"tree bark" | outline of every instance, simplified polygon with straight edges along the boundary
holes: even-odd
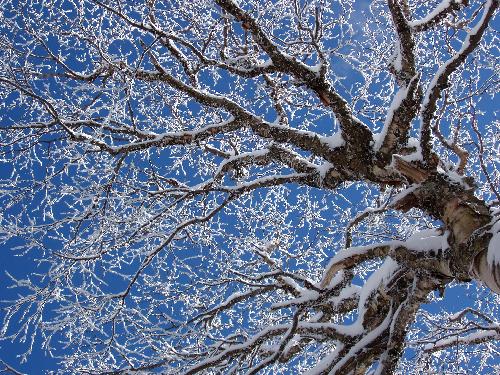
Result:
[[[449,249],[440,256],[441,272],[445,275],[464,282],[474,279],[479,280],[494,292],[500,293],[500,264],[492,265],[488,263],[487,257],[489,242],[492,236],[490,232],[493,217],[487,204],[473,195],[475,187],[465,179],[461,181],[452,181],[446,176],[436,172],[430,173],[400,159],[396,159],[396,168],[409,179],[420,184],[418,188],[398,202],[396,207],[405,210],[412,208],[418,208],[428,213],[434,218],[443,222],[445,231],[449,232],[448,239]]]

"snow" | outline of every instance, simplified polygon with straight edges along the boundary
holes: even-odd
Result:
[[[409,137],[408,141],[407,142],[407,146],[411,148],[411,147],[416,148],[418,148],[420,145],[420,143],[418,139],[414,137]]]
[[[279,123],[279,118],[277,115],[277,118],[272,122],[267,122],[262,120],[266,125],[272,128],[282,130],[290,131],[296,134],[304,136],[308,136],[312,138],[319,138],[321,139],[326,138],[330,138],[328,137],[323,137],[319,134],[315,132],[311,131],[298,129],[294,128],[290,128],[288,125],[284,125]]]
[[[392,200],[391,205],[392,207],[397,206],[399,201],[403,199],[410,194],[411,194],[420,186],[418,185],[412,185],[408,188],[403,190],[395,195]]]
[[[340,352],[344,347],[345,346],[341,343],[337,343],[339,344],[335,347],[335,350],[323,358],[315,367],[308,371],[303,374],[305,375],[310,375],[326,373],[330,364],[331,363],[335,360]]]
[[[321,165],[316,167],[316,168],[320,174],[322,180],[324,179],[327,173],[333,166],[330,162],[325,162]]]
[[[392,62],[394,69],[399,73],[402,69],[402,58],[400,44],[401,43],[398,36],[396,41],[395,44],[395,49],[394,53],[392,57]]]
[[[442,233],[436,228],[419,230],[414,233],[405,241],[394,240],[365,246],[354,246],[340,251],[330,260],[325,269],[322,279],[323,281],[328,275],[329,271],[335,264],[340,263],[346,259],[365,254],[374,248],[388,246],[392,250],[393,250],[399,247],[406,247],[409,251],[422,252],[445,250],[449,248],[447,240],[449,232]],[[416,188],[416,186],[414,186],[401,193],[396,198],[395,203]]]
[[[477,34],[482,25],[485,23],[488,15],[488,11],[492,5],[492,0],[488,0],[485,5],[483,14],[480,20],[473,29],[469,31],[463,43],[461,48],[453,57],[448,60],[441,66],[439,68],[430,83],[426,91],[422,105],[421,109],[421,113],[424,113],[428,105],[429,105],[430,97],[434,91],[435,88],[440,77],[444,75],[449,66],[453,64],[469,47],[471,42],[471,37]],[[421,119],[420,130],[420,134],[424,127],[423,115]],[[449,5],[450,0],[444,0],[441,4],[442,7],[444,3]]]
[[[309,290],[305,289],[306,290],[301,290],[301,296],[293,299],[284,301],[282,302],[274,303],[272,306],[273,309],[283,308],[287,307],[291,305],[298,305],[306,303],[310,301],[313,301],[318,299],[319,295],[319,293],[313,290]]]
[[[442,65],[438,70],[434,76],[426,92],[423,103],[422,110],[426,108],[429,102],[431,93],[436,85],[438,80],[449,66],[462,55],[467,48],[469,48],[471,36],[476,35],[479,30],[484,23],[487,17],[488,10],[492,5],[492,0],[488,0],[485,10],[480,20],[470,32],[468,32],[467,36],[460,50],[451,58]],[[450,0],[446,0],[441,4],[445,3],[449,3]]]
[[[313,72],[317,74],[319,74],[320,71],[323,65],[323,62],[319,61],[316,65],[312,66],[308,66],[308,69]]]
[[[256,65],[256,68],[265,68],[269,67],[273,65],[273,63],[271,59],[266,59],[265,61],[260,63]]]
[[[283,351],[283,355],[286,356],[288,355],[289,351],[293,349],[295,345],[299,344],[300,340],[300,335],[294,335],[289,341],[286,345]],[[275,348],[277,349],[272,351],[276,352],[278,349],[279,351],[279,346]]]
[[[410,148],[415,148],[415,151],[409,154],[405,155],[396,154],[398,158],[408,162],[417,161],[423,160],[421,148],[420,143],[418,139],[414,137],[410,137],[406,145]],[[393,155],[393,159],[391,165],[391,166],[394,170],[394,156],[396,155]]]
[[[312,73],[318,75],[322,65],[321,61],[314,65],[308,65],[304,63],[298,59],[296,57],[286,53],[287,52],[280,52],[281,56],[290,61],[291,63],[300,65]]]
[[[374,213],[381,210],[380,208],[368,207],[366,208],[357,214],[355,216],[353,219],[351,219],[347,225],[347,227],[350,227],[359,220],[360,220],[360,218],[367,214]]]
[[[147,146],[171,139],[180,139],[184,137],[195,137],[201,134],[209,132],[213,129],[218,130],[222,127],[228,125],[235,120],[234,116],[230,116],[227,120],[221,122],[208,125],[198,129],[178,132],[164,132],[160,134],[155,134],[151,132],[137,131],[142,134],[149,137],[149,139],[141,141],[134,142],[119,146],[109,146],[109,149],[115,152],[123,152],[132,147]],[[74,132],[75,135],[83,137],[89,140],[93,138],[87,134]],[[76,121],[66,121],[63,123],[70,125],[77,124]],[[85,123],[87,122],[82,120],[81,122]],[[211,95],[215,98],[217,96]]]
[[[453,4],[459,4],[463,1],[461,0],[443,0],[435,9],[422,19],[408,22],[408,25],[412,28],[417,28],[430,22],[441,13],[443,12]]]
[[[358,315],[357,320],[352,324],[355,326],[362,332],[363,328],[362,325],[364,314],[366,310],[365,304],[368,299],[372,293],[374,291],[382,284],[389,279],[392,275],[399,267],[398,263],[391,258],[387,257],[382,265],[374,272],[370,276],[366,282],[363,286],[360,294],[360,298],[358,304]]]
[[[261,149],[258,149],[250,152],[242,153],[238,155],[234,155],[227,159],[225,161],[220,164],[215,174],[215,176],[216,176],[220,175],[225,167],[229,164],[236,161],[237,160],[251,158],[257,158],[263,156],[264,156],[269,153],[269,149],[265,148]],[[202,185],[204,184],[199,184]]]
[[[354,298],[359,295],[360,292],[362,288],[356,285],[352,284],[347,287],[343,288],[338,296],[339,297],[334,297],[329,300],[333,307],[337,306],[345,300],[350,298]]]
[[[459,184],[465,188],[470,188],[470,186],[464,181],[464,177],[453,170],[444,170],[439,167],[438,166],[438,171],[445,173],[448,179],[453,182]]]
[[[355,322],[350,325],[344,327],[345,332],[349,332],[352,335],[361,334],[363,331],[363,319],[366,308],[365,304],[374,290],[375,290],[382,284],[390,278],[392,274],[398,267],[398,263],[391,258],[387,257],[381,267],[371,274],[359,293],[360,296],[358,304],[358,316]],[[361,246],[359,247],[350,248],[341,252],[336,256],[332,260],[328,266],[324,269],[329,269],[331,264],[342,260],[350,256],[364,253],[374,246]],[[398,241],[392,241],[391,244],[401,243]],[[349,292],[353,294],[358,290],[353,290]]]
[[[305,373],[309,375],[325,373],[327,371],[332,374],[337,373],[340,368],[354,356],[378,337],[390,324],[392,316],[392,307],[383,322],[377,327],[371,331],[365,334],[363,338],[356,343],[343,358],[341,358],[333,368],[329,369],[330,365],[338,356],[339,348],[328,355],[322,360],[312,369]]]
[[[306,173],[291,173],[293,174],[281,175],[273,175],[267,176],[253,180],[249,181],[241,182],[234,186],[225,186],[222,188],[229,190],[238,190],[258,185],[265,185],[276,180],[285,179],[290,179],[292,180],[298,178],[306,177],[309,175]]]
[[[206,358],[188,370],[199,369],[208,364],[212,363],[216,363],[228,355],[228,353],[232,353],[250,348],[257,342],[268,335],[271,332],[279,330],[288,330],[292,326],[289,324],[279,324],[267,327],[257,334],[249,338],[244,343],[235,344],[213,357]],[[348,327],[332,323],[322,323],[300,322],[299,321],[297,329],[326,330],[334,330],[343,335],[351,335],[351,329]],[[388,325],[392,314],[392,309],[381,325],[369,333],[354,346],[349,353],[354,350],[357,352],[362,347],[374,340]],[[274,346],[265,346],[268,348],[272,348]],[[339,342],[339,346],[337,349],[342,346]],[[314,371],[319,367],[315,367]]]
[[[462,337],[457,336],[453,336],[442,339],[434,343],[429,343],[424,346],[424,350],[431,350],[436,347],[441,348],[445,348],[451,345],[455,345],[459,343],[463,344],[477,342],[485,340],[498,339],[499,335],[495,328],[490,330],[481,330]]]
[[[330,288],[333,288],[342,282],[344,278],[345,274],[344,270],[339,270],[341,271],[337,272],[330,282],[331,283],[327,286]]]
[[[414,251],[427,252],[433,250],[437,250],[450,248],[447,241],[448,231],[443,235],[437,228],[432,228],[418,231],[413,234],[404,242],[404,246]]]
[[[407,162],[419,161],[423,161],[422,150],[420,146],[421,145],[417,145],[416,150],[412,153],[407,155],[403,155],[397,154],[397,157]],[[394,166],[395,165],[391,164],[391,167],[394,168]],[[393,163],[394,161],[394,154],[393,156]]]
[[[352,329],[352,326],[333,323],[320,322],[300,322],[298,326],[300,328],[308,329],[312,331],[317,330],[331,331],[332,330],[341,335],[354,337],[359,334],[358,330]]]
[[[349,249],[344,249],[335,254],[329,262],[325,268],[325,273],[324,271],[323,280],[327,276],[327,272],[334,264],[356,255],[360,255],[365,253],[374,247],[374,245],[367,245],[365,246],[356,246],[348,248]],[[382,246],[385,244],[378,244],[375,246]]]
[[[345,144],[345,140],[344,140],[340,131],[337,132],[337,133],[331,136],[322,137],[321,139],[322,143],[326,144],[332,149],[344,146]]]
[[[439,67],[428,87],[425,94],[422,106],[422,109],[426,108],[428,105],[430,99],[430,95],[431,95],[434,88],[437,84],[438,79],[441,77],[450,63],[455,60],[456,56],[456,55],[451,59],[446,62],[446,63]]]
[[[398,268],[398,263],[389,257],[386,257],[384,262],[379,269],[372,273],[360,291],[355,289],[349,291],[343,298],[346,298],[351,295],[359,294],[358,311],[358,315],[356,321],[350,325],[344,326],[343,331],[351,335],[361,334],[363,331],[363,321],[366,308],[366,304],[373,292],[386,282]],[[444,250],[449,247],[447,240],[449,232],[442,233],[438,228],[431,228],[414,232],[406,241],[390,241],[376,246],[389,246],[394,249],[400,246],[404,246],[411,251],[424,252]],[[364,246],[352,247],[339,252],[331,260],[325,269],[328,270],[335,264],[341,262],[345,259],[358,255],[362,255],[374,247],[374,245],[369,246]],[[332,282],[335,285],[342,276],[341,272],[338,272]],[[325,271],[324,279],[328,271]],[[497,238],[500,240],[500,233]]]
[[[400,106],[402,102],[406,97],[408,92],[408,87],[404,87],[400,88],[394,97],[388,110],[382,131],[377,136],[374,149],[377,151],[379,150],[387,134],[388,128],[392,122],[394,113]]]

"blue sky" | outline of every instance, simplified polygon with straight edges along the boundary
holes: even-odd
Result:
[[[26,350],[26,343],[16,341],[12,343],[8,341],[0,341],[0,359],[21,371],[31,374],[58,369],[57,360],[53,358],[41,347],[42,337],[37,337],[33,344],[33,351],[27,363],[21,364],[19,354]],[[23,278],[32,273],[37,267],[36,259],[43,253],[30,252],[24,255],[15,247],[23,243],[14,240],[10,240],[0,248],[2,256],[2,270],[10,272],[13,276]],[[435,304],[427,307],[431,310],[436,309],[440,306],[454,312],[467,304],[467,293],[464,288],[458,287],[450,290],[440,304]],[[7,288],[12,283],[5,273],[0,273],[0,287],[2,300],[9,300],[15,298],[17,294],[17,290]],[[320,117],[319,128],[324,129],[328,132],[336,131],[331,123],[332,119],[327,117]],[[354,79],[360,78],[354,72],[338,62],[336,67],[337,71]],[[3,163],[0,167],[0,175],[3,179],[7,179],[11,172],[13,166]],[[348,199],[355,201],[362,198],[359,192],[354,188],[345,190]],[[490,109],[496,102],[492,99],[485,99],[482,104],[485,110]],[[345,201],[339,197],[336,203],[340,211],[348,207]],[[17,108],[12,111],[12,116],[21,115],[28,108]],[[159,153],[154,159],[158,161],[165,160],[169,153]],[[322,202],[321,193],[317,193],[313,199],[315,203]],[[58,247],[57,241],[49,241],[44,244],[49,247]],[[44,167],[43,162],[39,170],[34,173],[42,177]],[[302,230],[297,230],[294,234],[300,237],[305,235]],[[290,218],[290,222],[299,221],[300,217]],[[58,355],[63,354],[65,350],[61,349],[61,351],[53,354]],[[49,309],[45,314],[45,318],[50,318]],[[198,111],[195,107],[190,107],[194,114]],[[306,247],[307,240],[303,240],[301,246]],[[292,187],[290,194],[294,194],[296,188]],[[47,266],[42,264],[38,270],[43,269]],[[41,212],[33,211],[34,216]],[[240,230],[244,231],[245,227],[242,225]],[[338,238],[332,238],[333,241],[338,241]],[[235,229],[235,237],[239,231]],[[222,90],[223,86],[217,88]],[[272,112],[269,116],[275,115]],[[2,110],[6,111],[4,106]],[[293,201],[294,197],[289,199]],[[111,285],[112,288],[117,285]],[[196,180],[195,176],[192,181]]]

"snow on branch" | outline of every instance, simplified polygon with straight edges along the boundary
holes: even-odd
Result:
[[[464,7],[468,6],[469,0],[442,0],[428,15],[421,19],[408,22],[409,26],[415,31],[419,32],[428,30],[443,20],[447,15]]]
[[[466,59],[478,46],[484,33],[498,6],[499,0],[488,0],[485,4],[482,16],[473,29],[468,32],[462,45],[458,52],[446,62],[440,66],[428,86],[425,93],[420,113],[421,117],[420,128],[420,142],[423,159],[428,164],[431,158],[430,131],[431,124],[437,107],[437,103],[441,96],[443,90],[447,88],[449,84],[449,78]]]

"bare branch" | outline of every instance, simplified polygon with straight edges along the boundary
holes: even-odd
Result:
[[[429,165],[431,156],[430,129],[432,120],[437,107],[437,103],[441,96],[443,90],[447,88],[449,83],[448,81],[451,75],[466,59],[478,46],[484,33],[498,6],[498,0],[488,0],[484,8],[483,14],[477,24],[467,35],[460,49],[452,58],[445,62],[439,70],[434,76],[425,93],[421,111],[420,142],[424,161]]]

